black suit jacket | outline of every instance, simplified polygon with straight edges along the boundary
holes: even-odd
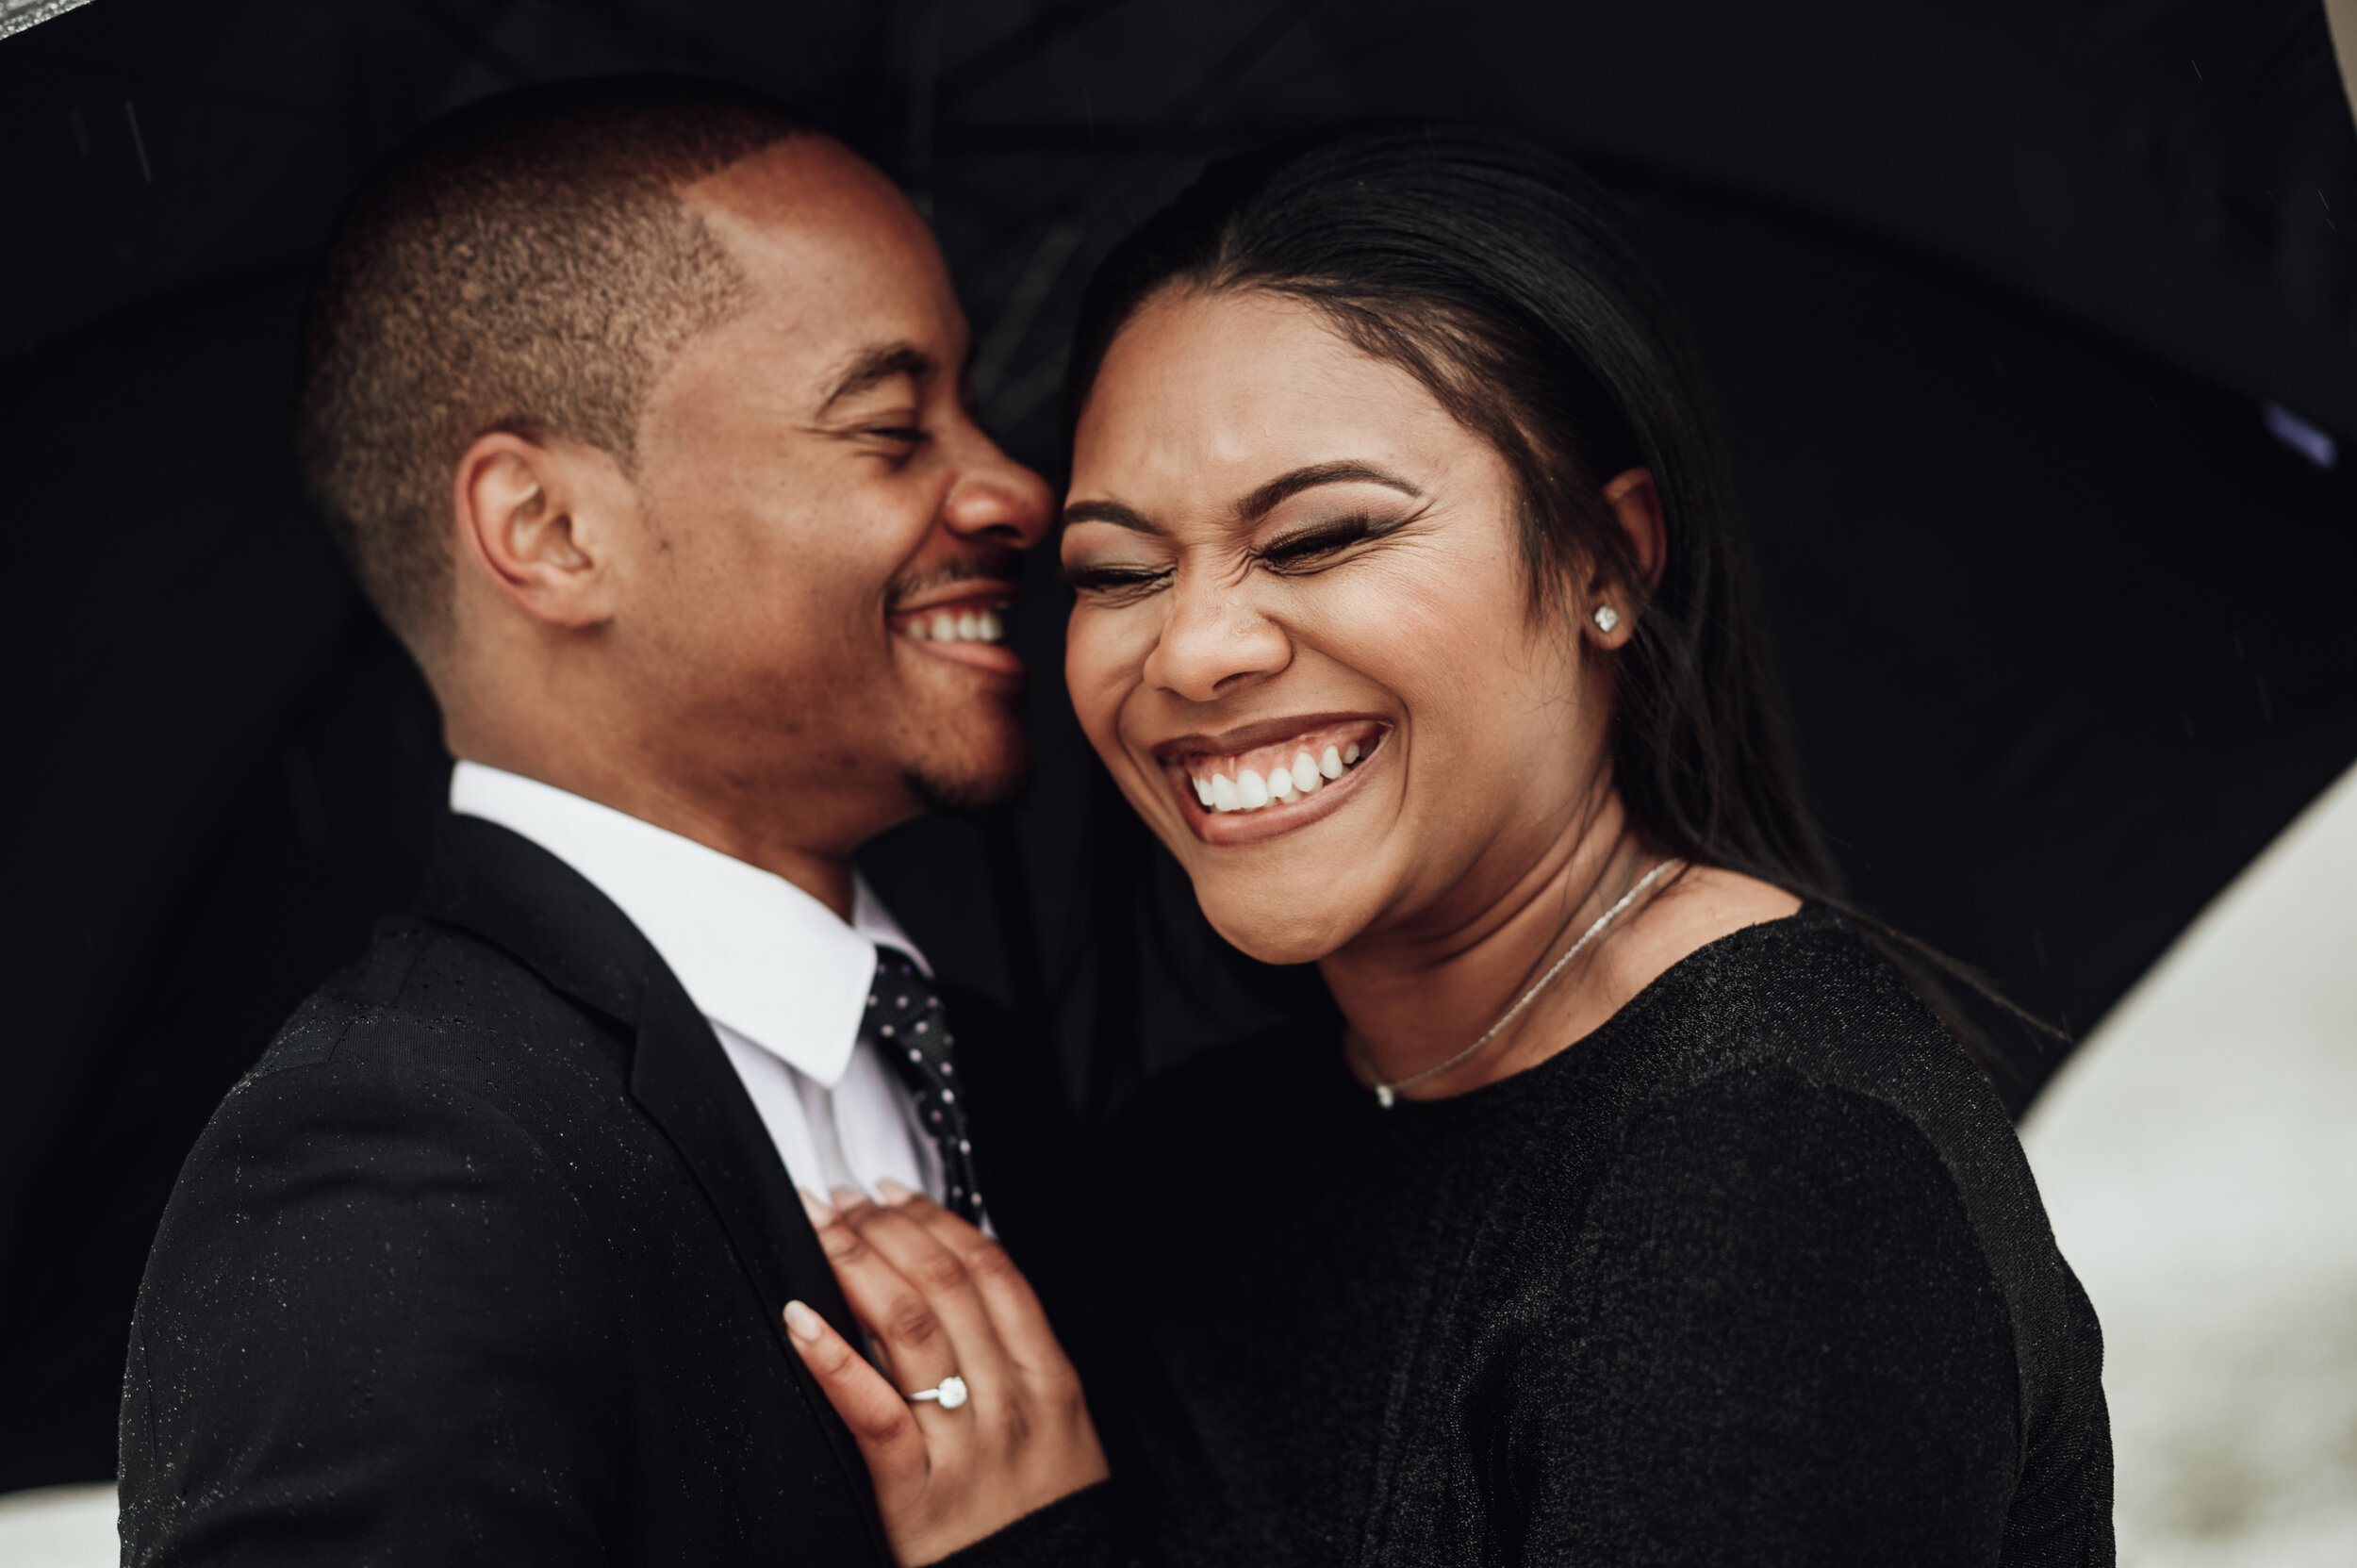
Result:
[[[674,977],[622,913],[561,861],[507,830],[461,817],[445,824],[420,916],[386,922],[364,960],[313,996],[220,1108],[189,1159],[158,1232],[132,1328],[122,1422],[122,1529],[127,1564],[229,1563],[888,1563],[858,1452],[783,1339],[780,1309],[799,1296],[849,1333],[850,1319],[773,1145],[715,1036]],[[1039,1168],[1019,1162],[1058,1147],[1040,1066],[954,997],[964,1081],[995,1223],[1021,1262],[1051,1287]]]

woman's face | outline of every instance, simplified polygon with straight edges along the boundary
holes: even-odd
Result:
[[[1081,724],[1130,802],[1188,870],[1208,918],[1231,943],[1270,963],[1314,961],[1372,932],[1442,939],[1464,933],[1578,823],[1608,734],[1609,679],[1570,628],[1535,625],[1521,553],[1513,477],[1492,445],[1455,421],[1410,373],[1351,347],[1312,306],[1263,292],[1168,289],[1148,303],[1112,344],[1079,425],[1061,559],[1078,592],[1067,642],[1066,677]]]

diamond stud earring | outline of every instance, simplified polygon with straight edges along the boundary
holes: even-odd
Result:
[[[1620,615],[1614,607],[1607,603],[1596,606],[1591,616],[1599,632],[1609,635],[1620,622]]]

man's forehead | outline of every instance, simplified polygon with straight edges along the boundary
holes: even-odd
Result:
[[[822,396],[837,397],[855,381],[870,387],[892,375],[931,373],[964,352],[964,323],[930,230],[902,195],[877,171],[828,139],[810,134],[781,143],[684,190],[683,196],[742,268],[753,297],[750,317],[765,319],[778,338],[766,346],[806,362]],[[739,328],[756,324],[740,315]]]
[[[882,173],[831,139],[808,132],[772,145],[681,190],[681,198],[750,263],[796,266],[865,252],[867,259],[899,260],[924,270],[937,265],[937,251],[931,231],[898,190]]]

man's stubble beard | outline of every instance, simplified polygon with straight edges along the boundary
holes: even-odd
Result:
[[[981,769],[957,777],[939,767],[913,765],[902,769],[904,785],[925,813],[971,814],[1007,803],[1019,795],[1029,781],[1030,747],[1020,728],[1019,704],[1010,701],[1006,718],[1015,740],[1014,753],[1005,766],[987,773]]]
[[[976,813],[1003,803],[1017,796],[1025,781],[1023,769],[1015,769],[1012,781],[992,780],[988,781],[942,779],[913,768],[903,772],[905,785],[926,814],[960,815]]]
[[[1010,765],[992,775],[957,777],[939,770],[915,766],[902,770],[903,784],[924,812],[955,815],[975,813],[1009,802],[1021,793],[1029,779],[1029,748],[1025,743]]]
[[[1021,731],[1020,699],[1009,698],[1005,718],[1016,736],[1016,753],[1009,766],[993,777],[953,777],[939,768],[917,765],[903,768],[904,786],[925,813],[970,814],[1006,803],[1020,794],[1029,779],[1029,745]],[[887,591],[887,603],[900,603],[920,592],[982,578],[1020,580],[1018,553],[999,546],[981,546],[964,558],[946,564],[927,573],[897,580]]]

